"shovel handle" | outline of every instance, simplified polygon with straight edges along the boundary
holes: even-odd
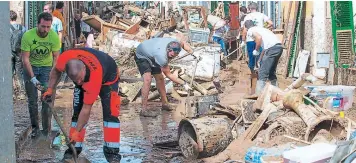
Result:
[[[64,136],[68,146],[72,149],[74,157],[74,162],[77,163],[78,163],[77,157],[78,157],[77,151],[76,150],[74,146],[70,141],[68,134],[63,126],[63,124],[61,123],[57,113],[55,109],[53,109],[54,102],[55,96],[56,89],[55,91],[54,89],[54,91],[51,102],[45,102],[47,103],[50,110],[51,111],[54,118],[60,128],[60,129]],[[42,87],[37,87],[38,90],[42,91],[45,89]]]
[[[56,89],[54,89],[53,92],[52,99],[50,103],[45,101],[45,103],[47,103],[50,110],[51,111],[54,118],[60,128],[60,129],[64,136],[68,146],[72,149],[74,157],[74,162],[77,163],[78,163],[78,155],[76,150],[73,144],[71,143],[70,142],[69,136],[62,124],[55,109],[53,109],[54,107],[54,102],[56,91]],[[40,91],[44,91],[46,89],[42,86],[37,86],[36,88]],[[60,82],[58,81],[56,85]]]
[[[53,108],[53,102],[49,103],[51,104],[47,103],[48,104],[53,116],[64,136],[68,146],[72,149],[74,157],[74,162],[77,163],[78,163],[77,159],[78,155],[76,150],[74,146],[70,141],[68,134],[63,126],[63,124],[61,123],[57,113]]]

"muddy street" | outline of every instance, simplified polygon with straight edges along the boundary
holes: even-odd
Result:
[[[11,1],[0,4],[0,17],[10,29],[10,33],[4,30],[1,35],[3,39],[0,74],[2,78],[0,96],[1,113],[0,144],[0,162],[39,163],[75,162],[84,163],[129,162],[180,163],[285,162],[350,162],[356,159],[356,93],[355,22],[356,4],[351,1],[223,1],[138,1]]]
[[[122,155],[122,162],[187,162],[188,160],[184,159],[180,151],[177,141],[178,131],[177,133],[178,126],[174,112],[160,111],[161,106],[159,101],[149,102],[149,107],[160,114],[155,118],[139,116],[140,106],[140,100],[126,106],[122,106],[120,111],[121,143],[120,151]],[[227,69],[222,71],[220,78],[224,93],[220,94],[221,103],[225,105],[235,104],[237,98],[242,98],[246,93],[250,91],[249,84],[249,71],[245,63],[241,62],[236,61]],[[85,145],[79,157],[84,157],[93,162],[106,162],[103,152],[102,113],[102,109],[100,99],[98,98],[92,109],[91,115],[86,129]],[[22,163],[33,162],[58,162],[62,159],[64,151],[67,149],[63,136],[61,145],[50,148],[50,138],[42,137],[34,139],[29,138],[23,146],[18,158],[18,162]],[[65,128],[69,131],[72,112],[73,89],[65,88],[60,90],[56,97],[55,107],[58,111],[59,116]],[[26,102],[22,101],[21,105],[26,108]],[[24,111],[23,115],[27,115],[27,110],[19,109]],[[58,126],[54,126],[54,130],[59,130]],[[169,100],[174,103],[180,103],[171,99]],[[281,85],[286,82],[281,81]]]
[[[177,139],[176,133],[177,124],[173,121],[169,112],[164,111],[158,116],[154,118],[150,118],[140,117],[138,113],[140,104],[136,103],[126,106],[122,106],[120,111],[121,131],[121,145],[120,150],[122,154],[122,162],[157,162],[157,160],[162,160],[162,162],[168,162],[179,153],[178,147],[154,147],[153,144],[167,143],[167,137],[171,138],[172,140]],[[103,140],[102,125],[102,110],[100,100],[98,100],[93,107],[90,119],[87,127],[85,139],[85,145],[80,156],[85,157],[92,162],[106,162],[105,158],[102,151]],[[67,148],[62,140],[62,145],[54,149],[50,149],[48,139],[42,137],[35,139],[29,139],[24,146],[17,162],[25,163],[26,162],[58,162],[63,157],[63,153]],[[60,90],[60,98],[56,99],[55,106],[59,111],[59,114],[66,129],[69,131],[69,127],[72,109],[71,107],[72,93],[73,90],[69,89]],[[160,111],[160,102],[154,102],[150,104],[150,108],[154,108],[156,111]]]

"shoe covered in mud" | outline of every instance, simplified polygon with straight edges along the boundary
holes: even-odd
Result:
[[[68,148],[65,152],[62,160],[64,161],[65,160],[73,159],[74,157],[74,156],[73,152],[71,148]],[[82,148],[75,147],[76,148],[77,156],[79,156],[80,152],[81,154]]]
[[[140,116],[149,117],[156,117],[157,115],[157,113],[153,111],[147,109],[145,110],[141,110],[140,112]]]
[[[104,155],[106,159],[109,163],[120,163],[121,157],[123,157],[119,154],[120,150],[119,148],[111,148],[104,146],[103,149]]]
[[[170,104],[162,104],[162,110],[168,111],[172,111],[173,109],[172,105]]]
[[[35,127],[33,127],[31,133],[31,138],[35,138],[39,135],[40,131],[39,128]]]

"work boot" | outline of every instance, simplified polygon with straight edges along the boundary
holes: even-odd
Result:
[[[106,159],[109,163],[120,163],[121,157],[123,157],[119,154],[120,150],[119,148],[111,148],[104,146],[103,149],[104,155]]]
[[[162,104],[162,110],[168,111],[172,111],[173,109],[172,105],[168,103],[166,104]]]
[[[265,81],[259,80],[257,80],[256,89],[255,94],[258,95],[259,95],[264,88],[265,84]]]
[[[146,110],[141,110],[140,112],[140,116],[149,117],[156,117],[157,115],[157,113],[153,111],[148,110],[150,109],[144,109]]]
[[[271,85],[278,87],[278,83],[276,78],[275,80],[270,81]]]
[[[69,147],[65,152],[63,158],[63,160],[72,159],[74,158],[74,155],[72,149]],[[82,150],[82,148],[78,147],[74,147],[76,148],[77,156],[78,157]]]

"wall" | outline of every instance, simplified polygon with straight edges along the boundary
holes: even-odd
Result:
[[[301,29],[300,33],[301,37],[300,42],[301,40],[300,48],[296,53],[302,49],[310,51],[311,55],[307,71],[312,73],[322,79],[326,79],[327,73],[325,69],[318,69],[315,67],[316,63],[316,59],[317,53],[322,52],[330,53],[332,59],[332,42],[333,42],[331,26],[330,10],[330,6],[329,2],[319,1],[307,1],[305,5],[305,18],[301,20]],[[279,69],[277,69],[278,74],[282,74],[285,70],[286,65],[287,61],[287,49],[285,49],[283,55],[280,60],[279,65],[280,63]],[[287,36],[291,35],[292,21],[293,21],[295,6],[295,2],[293,2],[292,8],[290,14],[290,18],[288,26]],[[283,1],[282,5],[284,9],[283,18],[286,23],[288,14],[289,4],[288,1]],[[328,73],[333,74],[332,68],[331,70],[330,68]],[[332,80],[331,78],[327,80]]]
[[[24,25],[25,20],[24,19],[24,14],[25,16],[24,9],[24,3],[25,5],[24,1],[10,1],[10,10],[12,10],[16,12],[18,16],[17,20],[16,22],[20,24]]]
[[[317,77],[320,78],[324,78],[326,75],[325,69],[321,69],[316,67],[316,61],[317,53],[324,52],[330,52],[330,49],[328,48],[330,43],[326,43],[326,35],[325,31],[326,31],[325,23],[326,17],[325,18],[326,9],[325,2],[323,1],[314,1],[314,11],[318,11],[319,12],[314,12],[313,23],[313,50],[311,54],[311,64],[313,65],[312,70],[312,74]]]
[[[301,49],[300,47],[298,51],[297,49],[297,55],[299,51],[299,50],[303,49],[306,50],[313,52],[313,24],[312,20],[313,16],[313,7],[314,5],[312,1],[307,1],[305,4],[305,16],[304,20],[302,17],[300,25],[301,29],[300,33]],[[296,1],[292,2],[292,7],[290,11],[289,9],[289,5],[290,1],[282,1],[282,8],[283,22],[281,22],[282,26],[283,27],[287,25],[288,26],[286,33],[285,47],[289,46],[288,45],[289,38],[292,34],[293,23],[294,15],[295,15]],[[287,54],[288,49],[284,49],[283,53],[280,59],[278,68],[277,69],[277,73],[280,74],[284,74],[286,70],[286,64],[288,63]],[[287,23],[288,19],[288,13],[290,13],[289,23]]]
[[[4,22],[0,24],[0,35],[2,38],[0,41],[0,49],[1,47],[0,56],[1,60],[0,69],[0,85],[1,89],[0,94],[0,108],[1,112],[0,117],[1,130],[0,135],[0,163],[15,163],[16,161],[14,131],[13,101],[12,83],[11,62],[11,58],[9,54],[11,53],[9,39],[10,41],[9,24],[9,2],[3,1],[0,4],[0,22]]]

